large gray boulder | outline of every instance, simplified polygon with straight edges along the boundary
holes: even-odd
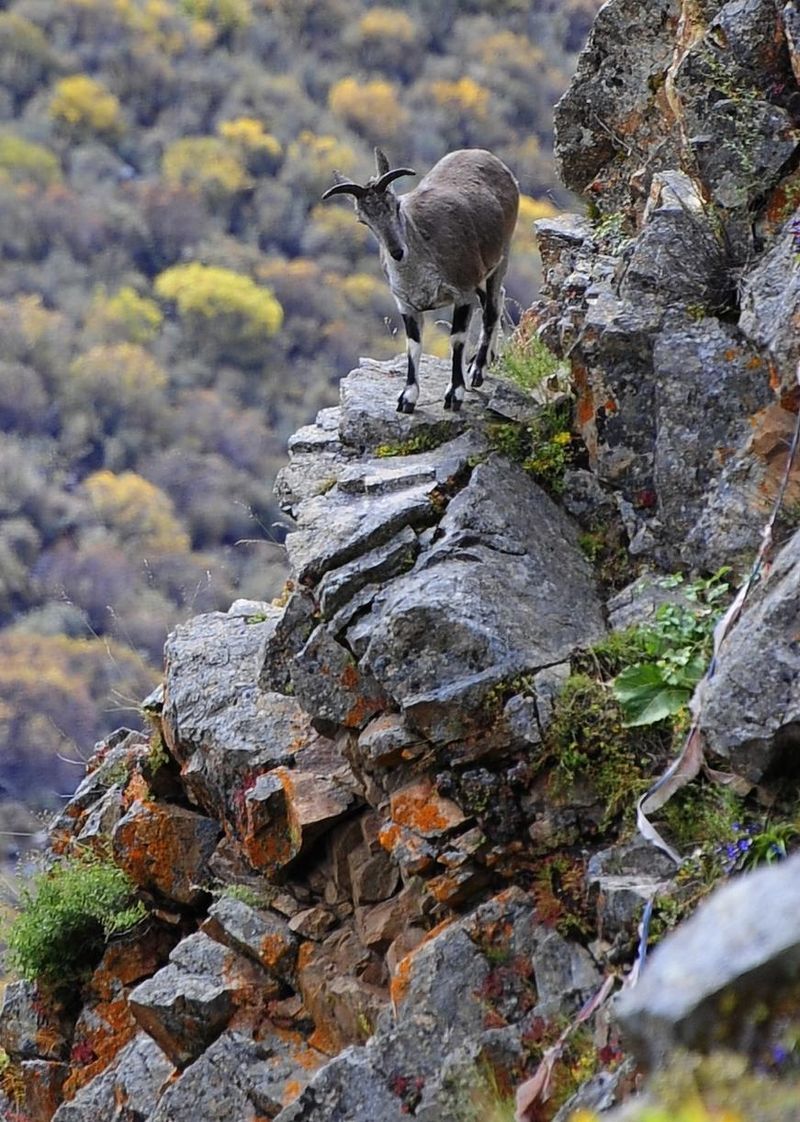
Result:
[[[236,817],[244,788],[258,775],[291,760],[298,747],[318,739],[308,717],[296,700],[263,687],[260,682],[269,644],[280,631],[279,626],[289,606],[281,609],[265,605],[262,612],[250,615],[217,612],[198,616],[175,629],[165,645],[166,683],[162,723],[167,744],[182,766],[182,779],[191,797],[203,808],[221,819]]]
[[[680,1046],[703,1051],[718,1046],[764,1049],[769,1041],[771,1016],[785,1004],[787,992],[794,992],[800,961],[800,855],[781,864],[744,875],[716,890],[690,917],[656,947],[637,984],[621,996],[615,1010],[627,1042],[642,1062],[651,1067],[659,1065],[670,1051]],[[761,1025],[754,1045],[753,1025]]]
[[[605,633],[602,613],[590,566],[578,548],[576,531],[568,518],[521,469],[495,455],[475,469],[467,486],[453,498],[439,525],[436,540],[409,573],[397,578],[376,598],[372,611],[347,632],[350,645],[361,656],[360,662],[396,702],[411,725],[435,741],[446,743],[468,735],[488,723],[485,710],[488,694],[500,684],[565,659],[579,645],[591,643]]]
[[[700,718],[700,726],[710,750],[729,759],[734,770],[756,784],[773,764],[794,770],[796,753],[800,750],[800,581],[800,532],[796,532],[778,556],[769,574],[755,590],[740,619],[724,643],[714,673],[707,686]]]
[[[153,1039],[141,1032],[120,1051],[111,1065],[78,1092],[72,1100],[62,1104],[53,1116],[53,1122],[126,1122],[131,1119],[134,1108],[140,1118],[149,1118],[174,1071],[174,1067]]]

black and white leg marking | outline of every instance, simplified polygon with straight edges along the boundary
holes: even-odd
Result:
[[[422,314],[402,313],[407,339],[407,345],[408,367],[406,384],[398,399],[397,411],[409,414],[413,414],[419,395],[419,385],[418,376],[420,359],[422,347]]]
[[[465,395],[465,389],[463,365],[463,357],[468,327],[472,309],[472,304],[455,305],[451,331],[452,365],[451,383],[444,400],[444,409],[457,411],[461,408]]]
[[[470,366],[471,388],[479,388],[483,383],[485,370],[495,357],[497,336],[503,311],[505,292],[502,286],[502,280],[505,274],[505,262],[487,279],[485,293],[478,289],[478,294],[482,308],[482,328],[477,352]]]

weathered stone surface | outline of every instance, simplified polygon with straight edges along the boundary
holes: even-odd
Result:
[[[180,1077],[163,1095],[148,1122],[252,1122],[260,1122],[273,1117],[299,1094],[323,1059],[322,1055],[307,1047],[299,1040],[269,1036],[258,1042],[241,1033],[229,1031],[217,1039]]]
[[[22,1060],[17,1067],[24,1115],[15,1112],[11,1117],[23,1117],[26,1122],[51,1122],[61,1098],[61,1089],[68,1071],[67,1065],[60,1062],[37,1058]]]
[[[483,708],[488,693],[500,682],[564,659],[576,644],[599,637],[604,629],[590,568],[578,548],[575,530],[560,510],[517,467],[494,457],[476,468],[468,485],[452,500],[440,524],[438,539],[409,574],[396,579],[377,599],[362,628],[369,637],[362,663],[400,705],[409,723],[434,740],[445,742],[461,738],[488,724]],[[579,621],[572,608],[577,601],[585,606]]]
[[[219,822],[179,806],[151,801],[143,802],[136,800],[114,829],[113,842],[116,861],[137,886],[185,905],[194,905],[205,896],[210,877],[208,863],[221,833]]]
[[[271,629],[264,645],[264,655],[258,681],[262,689],[285,694],[291,693],[291,680],[290,671],[292,660],[305,643],[316,625],[317,605],[315,598],[307,590],[294,588],[281,609],[271,608],[267,614]],[[286,587],[292,587],[292,581]]]
[[[258,1076],[258,1071],[268,1053],[264,1048],[241,1034],[226,1032],[209,1046],[206,1052],[185,1069],[176,1083],[167,1089],[148,1122],[196,1122],[201,1119],[205,1122],[257,1122],[263,1116],[258,1105],[254,1100],[254,1086]]]
[[[230,895],[223,895],[210,907],[208,918],[203,925],[203,930],[214,939],[237,951],[254,959],[269,973],[278,978],[288,980],[293,977],[298,945],[298,940],[284,918],[264,909],[258,909]]]
[[[296,912],[289,922],[290,930],[303,938],[321,941],[337,923],[336,916],[327,908],[319,906]]]
[[[721,651],[716,671],[708,684],[700,720],[701,728],[710,750],[729,759],[734,770],[756,783],[773,763],[783,757],[795,755],[800,744],[800,599],[800,533],[796,532],[778,556],[766,580],[758,586],[739,621],[729,635]]]
[[[668,567],[688,561],[699,568],[712,570],[733,557],[735,551],[753,550],[760,536],[760,519],[751,508],[743,526],[733,523],[724,546],[718,525],[712,552],[702,535],[692,533],[707,502],[710,485],[732,458],[742,456],[752,429],[750,418],[772,400],[768,369],[760,355],[744,344],[733,329],[712,318],[693,323],[677,315],[669,317],[656,340],[653,357],[656,428],[654,472],[658,517],[665,527],[668,540],[663,559]]]
[[[539,970],[546,999],[562,1016],[573,1012],[597,982],[597,973],[566,944],[557,955],[552,931],[531,922],[530,899],[521,891],[512,889],[489,901],[463,920],[451,924],[419,945],[398,964],[392,982],[393,1016],[383,1015],[376,1032],[364,1048],[348,1048],[316,1075],[295,1103],[278,1116],[279,1122],[321,1122],[339,1118],[348,1122],[400,1122],[410,1112],[428,1122],[453,1116],[455,1088],[462,1086],[480,1057],[496,1052],[500,1038],[509,1049],[536,1008]],[[559,1002],[556,989],[564,985]]]
[[[452,438],[465,429],[472,415],[483,408],[482,400],[468,396],[460,413],[449,413],[443,410],[443,400],[450,381],[450,366],[447,362],[423,354],[419,374],[421,393],[414,415],[405,415],[396,411],[397,399],[405,383],[407,364],[404,356],[384,362],[365,359],[340,383],[341,415],[339,426],[340,437],[345,444],[356,448],[372,450],[383,445],[403,443],[413,438],[433,435],[443,440]]]
[[[345,565],[326,574],[319,587],[320,606],[324,617],[329,618],[349,601],[362,587],[386,581],[412,566],[419,551],[419,543],[417,535],[410,527],[406,527],[386,543]]]
[[[316,739],[308,717],[294,699],[260,689],[259,682],[267,645],[276,628],[276,617],[264,621],[218,613],[197,616],[171,633],[166,645],[166,690],[162,725],[168,745],[182,765],[183,782],[194,800],[217,817],[236,818],[240,794],[254,778],[277,764],[288,762],[299,747]]]
[[[117,1054],[117,1058],[108,1068],[78,1092],[74,1099],[61,1105],[53,1117],[54,1122],[127,1122],[131,1119],[133,1110],[139,1112],[139,1117],[148,1118],[154,1109],[161,1093],[174,1071],[173,1066],[155,1042],[146,1033],[141,1033]]]
[[[54,996],[40,990],[35,983],[20,980],[11,982],[6,986],[0,1011],[0,1047],[13,1059],[41,1059],[55,1061],[67,1058],[69,1051],[72,1026],[72,1020],[62,1002]]]
[[[360,801],[355,780],[338,744],[320,738],[315,744],[301,750],[296,754],[294,768],[280,767],[259,778],[244,795],[244,849],[254,867],[275,874],[287,866],[340,820],[356,808]]]
[[[137,986],[129,996],[129,1005],[140,1024],[156,1041],[177,1067],[184,1067],[202,1053],[227,1025],[236,1007],[250,1001],[255,1016],[259,1005],[256,994],[263,1000],[277,992],[277,987],[270,988],[267,975],[251,961],[233,952],[201,932],[190,936],[177,946],[170,956],[170,962],[151,978]]]
[[[670,858],[652,845],[640,840],[631,843],[621,844],[594,854],[588,862],[586,877],[590,897],[594,899],[597,910],[599,936],[610,941],[619,933],[624,932],[632,936],[647,901],[654,899],[658,891],[666,886],[675,875],[675,866]]]
[[[588,43],[580,57],[576,77],[555,108],[555,153],[564,183],[580,194],[616,160],[616,177],[626,181],[637,166],[642,150],[648,151],[657,141],[664,142],[664,121],[652,91],[661,81],[672,60],[674,49],[673,29],[679,16],[677,0],[659,0],[643,5],[634,0],[611,0],[598,13]],[[636,148],[620,151],[621,146],[635,138]],[[607,200],[609,211],[614,209],[614,202]]]
[[[275,1036],[256,1042],[241,1033],[226,1032],[197,1060],[187,1068],[162,1097],[149,1122],[195,1122],[199,1118],[206,1122],[264,1122],[264,1118],[271,1118],[300,1093],[324,1057],[297,1040],[283,1040]]]
[[[76,833],[76,839],[79,845],[101,850],[107,844],[124,812],[123,801],[123,789],[121,785],[114,785],[107,790],[82,818]]]
[[[78,1091],[106,1069],[116,1056],[139,1032],[140,1028],[129,1007],[127,997],[132,986],[155,973],[166,961],[177,940],[177,933],[154,924],[110,943],[97,967],[82,991],[84,1004],[76,1022],[71,1051],[72,1067],[63,1088],[64,1099],[72,1099]]]
[[[319,728],[334,732],[339,725],[349,728],[361,728],[374,716],[386,707],[387,699],[378,682],[361,670],[352,655],[338,643],[323,624],[316,628],[303,648],[297,654],[291,663],[291,678],[295,695],[300,703],[313,717]]]
[[[407,885],[394,897],[372,906],[356,907],[355,915],[356,929],[363,945],[374,950],[383,951],[410,926],[420,922],[423,913],[421,894],[418,886]]]
[[[739,326],[747,338],[756,346],[768,352],[780,390],[786,394],[795,393],[797,382],[797,365],[800,360],[800,273],[795,264],[797,252],[792,233],[787,230],[774,246],[745,278],[743,283]]]
[[[363,729],[358,739],[358,754],[360,759],[367,764],[383,767],[397,763],[402,758],[407,758],[425,751],[427,744],[406,722],[399,713],[384,713],[374,719]]]
[[[118,730],[98,746],[88,766],[87,774],[63,809],[50,825],[53,846],[57,851],[65,845],[69,839],[82,829],[88,812],[105,797],[112,788],[119,791],[132,776],[136,767],[144,758],[149,748],[147,740],[142,734],[124,728]]]
[[[362,1040],[366,1037],[365,1027],[374,1025],[387,1000],[379,959],[359,940],[351,927],[345,927],[329,935],[322,943],[308,942],[302,945],[298,961],[298,984],[305,1008],[313,1020],[316,1029],[308,1041],[312,1046],[332,1056],[352,1042]]]
[[[398,887],[399,870],[384,850],[371,854],[367,846],[357,849],[349,855],[349,867],[353,901],[356,905],[374,903],[388,899]]]
[[[770,1011],[785,1001],[787,988],[796,987],[800,958],[800,857],[791,858],[779,865],[758,870],[721,886],[693,914],[656,947],[635,987],[623,993],[615,1011],[628,1043],[648,1066],[658,1064],[672,1047],[682,1045],[702,1051],[714,1044],[746,1047],[753,1009],[759,1007],[758,1024],[768,1023]]]
[[[429,498],[436,486],[434,480],[386,495],[379,504],[370,496],[348,494],[337,489],[303,502],[297,512],[298,528],[286,536],[286,549],[292,571],[298,581],[309,586],[314,585],[328,571],[339,567],[389,541],[405,528],[420,529],[436,521],[436,511]]]

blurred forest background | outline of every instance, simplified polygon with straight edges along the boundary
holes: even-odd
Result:
[[[137,725],[138,703],[158,681],[166,631],[192,613],[227,607],[234,597],[271,598],[283,582],[281,514],[271,492],[289,433],[336,399],[338,382],[362,353],[385,358],[401,350],[400,325],[367,233],[344,202],[319,203],[335,168],[359,180],[372,173],[372,145],[383,145],[393,163],[426,171],[445,151],[464,146],[488,146],[514,169],[524,194],[507,289],[521,307],[531,302],[539,279],[530,222],[570,202],[555,180],[551,148],[552,105],[564,90],[600,0],[411,0],[397,4],[345,0],[0,0],[0,799],[6,831],[25,827],[23,806],[52,807],[77,784],[92,743],[119,724]],[[428,327],[425,348],[446,354],[446,331]]]

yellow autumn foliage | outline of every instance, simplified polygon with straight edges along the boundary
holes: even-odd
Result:
[[[225,202],[252,185],[252,181],[240,157],[234,149],[221,138],[208,136],[182,138],[169,145],[162,158],[162,174],[168,184],[194,190],[203,195],[212,205]]]
[[[488,90],[470,77],[466,76],[454,81],[440,80],[432,82],[430,86],[431,93],[436,103],[442,108],[451,113],[469,116],[476,120],[485,119],[488,113],[490,94]]]
[[[335,136],[315,133],[305,128],[288,146],[284,172],[287,181],[297,190],[320,193],[332,182],[334,169],[346,176],[353,176],[357,165],[357,157],[354,150]]]
[[[252,20],[252,6],[250,0],[180,0],[181,9],[194,19],[207,20],[223,32],[231,32],[247,27]]]
[[[176,515],[172,501],[163,491],[135,472],[128,471],[118,474],[103,469],[88,476],[83,485],[98,519],[127,547],[143,553],[176,553],[188,551],[190,545],[189,538]]]
[[[163,320],[163,314],[155,301],[139,295],[132,286],[123,286],[110,298],[102,288],[95,291],[86,322],[87,330],[93,335],[109,342],[122,341],[138,344],[145,344],[153,340],[159,331]]]
[[[117,98],[99,82],[85,74],[76,74],[61,79],[57,84],[49,106],[50,115],[57,122],[77,133],[85,132],[107,137],[117,136],[124,130],[120,104]]]
[[[10,132],[2,132],[0,136],[0,170],[7,173],[12,182],[32,182],[40,186],[48,186],[61,180],[61,167],[58,159],[53,152],[41,145],[30,142]]]
[[[272,135],[266,132],[261,121],[251,117],[241,117],[223,122],[218,126],[218,133],[241,157],[251,173],[258,174],[268,171],[273,171],[278,167],[283,151],[281,143]]]
[[[407,124],[408,114],[399,103],[397,88],[393,83],[380,78],[362,83],[351,77],[346,77],[335,83],[330,90],[328,100],[332,112],[373,142],[388,141],[396,137],[399,131]]]
[[[518,218],[514,236],[515,247],[522,252],[533,251],[536,244],[533,223],[541,219],[555,217],[560,211],[548,200],[541,200],[521,193],[520,198]]]
[[[412,18],[405,12],[396,9],[384,7],[375,7],[365,13],[358,22],[358,31],[362,39],[388,39],[409,46],[416,41],[418,34],[418,27]]]
[[[271,291],[258,285],[249,277],[229,269],[194,262],[171,267],[155,278],[155,293],[162,299],[174,302],[181,317],[201,343],[208,342],[224,352],[249,359],[266,340],[280,330],[283,322],[283,309]]]

